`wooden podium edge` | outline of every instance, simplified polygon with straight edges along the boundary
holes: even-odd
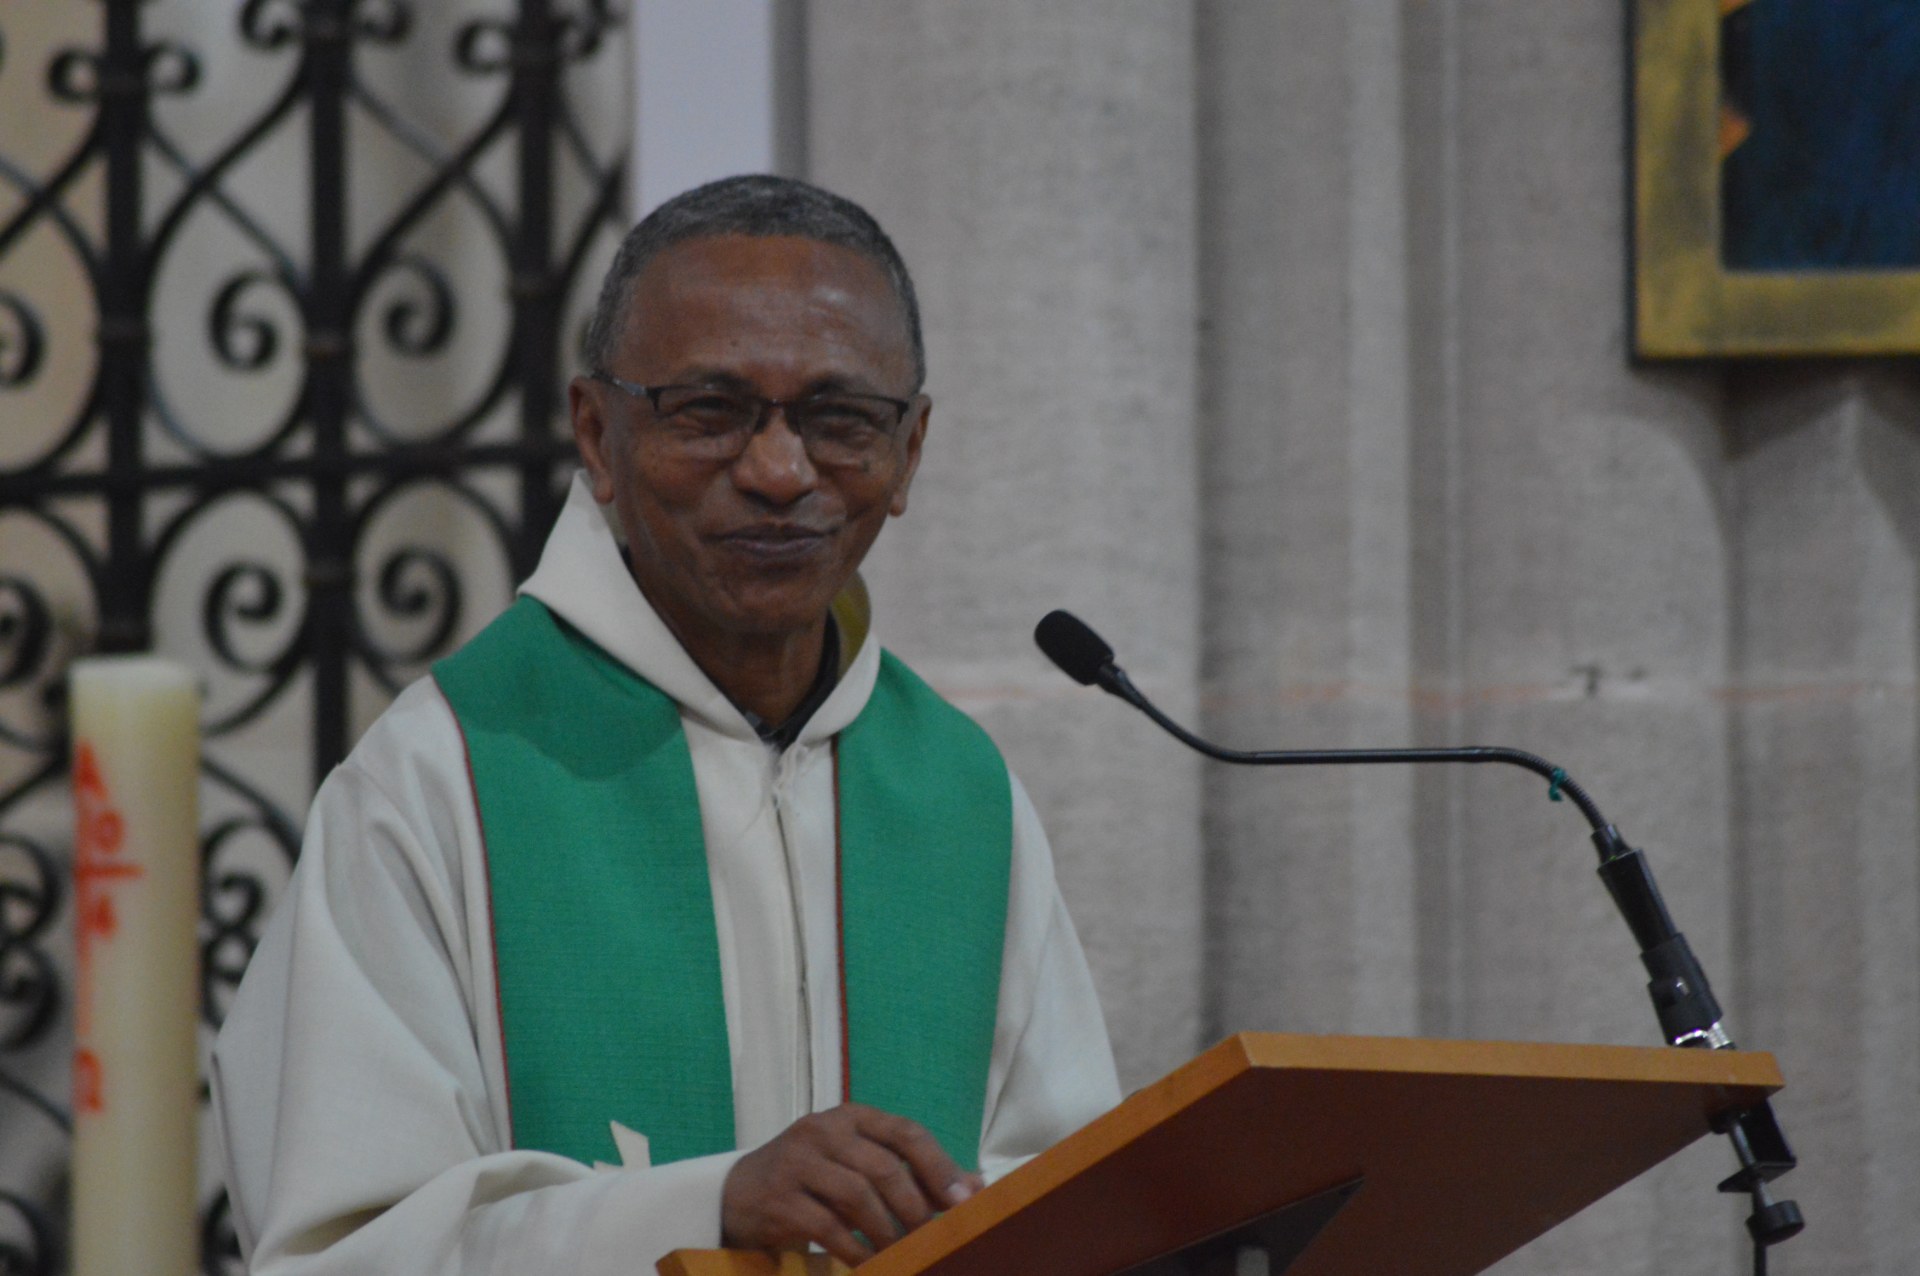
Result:
[[[1763,1052],[1635,1046],[1260,1033],[1241,1033],[1224,1039],[993,1184],[973,1199],[915,1230],[854,1270],[862,1276],[911,1276],[1069,1182],[1243,1072],[1258,1068],[1469,1076],[1477,1075],[1682,1083],[1775,1092],[1785,1084],[1774,1056]],[[682,1250],[660,1262],[661,1276],[826,1276],[848,1270],[838,1264],[805,1266],[800,1255]]]
[[[826,1254],[784,1253],[777,1255],[756,1251],[719,1250],[676,1250],[664,1258],[655,1266],[660,1276],[847,1276],[851,1269]]]
[[[907,1276],[987,1231],[1003,1218],[1034,1203],[1239,1074],[1252,1068],[1384,1071],[1454,1075],[1496,1074],[1634,1081],[1663,1080],[1778,1090],[1785,1084],[1771,1054],[1650,1046],[1584,1045],[1360,1036],[1242,1033],[1227,1038],[1126,1099],[1120,1105],[997,1182],[973,1200],[914,1231],[856,1269],[865,1276]]]
[[[1766,1088],[1770,1094],[1784,1087],[1784,1080],[1772,1055],[1762,1052],[1645,1046],[1255,1033],[1243,1033],[1227,1040],[1240,1045],[1250,1066],[1298,1069],[1331,1069],[1448,1075],[1497,1075],[1617,1081],[1654,1081]]]

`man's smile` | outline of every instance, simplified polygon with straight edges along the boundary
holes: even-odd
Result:
[[[823,547],[831,539],[828,531],[790,523],[770,523],[753,525],[721,534],[713,538],[731,553],[773,565],[803,561]]]

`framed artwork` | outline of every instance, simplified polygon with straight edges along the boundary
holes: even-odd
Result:
[[[1633,321],[1635,354],[1647,358],[1920,353],[1920,4],[1912,0],[1633,0]]]

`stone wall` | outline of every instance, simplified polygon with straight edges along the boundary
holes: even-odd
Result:
[[[1920,380],[1898,365],[1827,363],[1636,368],[1626,354],[1625,12],[1619,3],[1279,2],[815,0],[806,20],[811,175],[870,204],[917,267],[928,317],[935,424],[912,516],[884,540],[873,573],[890,640],[989,722],[1040,801],[1106,999],[1126,1079],[1137,1084],[1218,1034],[1244,1028],[1655,1043],[1632,943],[1596,880],[1583,824],[1519,771],[1233,772],[1194,761],[1115,701],[1073,687],[1032,654],[1027,632],[1049,606],[1070,605],[1104,631],[1147,690],[1224,741],[1249,746],[1480,742],[1528,747],[1565,765],[1653,862],[1744,1043],[1778,1053],[1790,1083],[1777,1107],[1806,1164],[1788,1182],[1811,1227],[1774,1259],[1781,1273],[1902,1273],[1920,1245],[1920,870],[1916,830],[1916,553],[1920,553]],[[1711,1191],[1731,1154],[1705,1143],[1511,1260],[1503,1271],[1744,1272],[1740,1205]]]

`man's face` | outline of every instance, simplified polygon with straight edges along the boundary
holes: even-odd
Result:
[[[631,569],[641,589],[695,657],[724,658],[739,642],[799,636],[821,627],[831,602],[858,567],[888,516],[904,513],[927,422],[927,400],[913,395],[913,362],[903,312],[882,270],[852,250],[801,238],[725,236],[684,241],[656,255],[634,282],[625,325],[608,373],[645,386],[695,384],[726,387],[784,401],[832,390],[914,400],[888,454],[858,466],[822,466],[812,460],[780,411],[730,461],[694,460],[675,450],[648,404],[600,381],[577,379],[569,390],[575,434],[598,502],[611,505],[628,544]]]

